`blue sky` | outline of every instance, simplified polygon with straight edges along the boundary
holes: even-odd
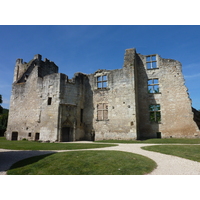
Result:
[[[164,25],[141,25],[101,26],[86,25],[80,26],[60,25],[52,26],[45,25],[37,26],[30,25],[28,26],[14,26],[10,25],[6,26],[2,25],[0,27],[0,92],[3,98],[2,107],[9,108],[9,103],[13,78],[14,67],[16,59],[21,58],[26,62],[32,59],[35,54],[41,54],[43,58],[47,58],[56,63],[59,68],[59,72],[64,73],[71,77],[77,72],[92,73],[99,69],[117,69],[122,67],[124,57],[125,49],[132,48],[136,48],[137,52],[145,55],[158,53],[162,58],[169,58],[177,60],[181,62],[186,85],[194,108],[200,109],[200,94],[199,90],[200,86],[200,26],[185,26],[176,25],[172,26]]]

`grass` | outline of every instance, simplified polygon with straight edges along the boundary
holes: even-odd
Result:
[[[148,146],[142,147],[142,149],[150,151],[158,152],[170,155],[172,155],[188,159],[195,161],[196,161],[200,162],[200,145],[157,145],[155,146]]]
[[[152,160],[146,157],[139,155],[131,153],[118,151],[97,151],[77,151],[58,153],[51,154],[33,157],[31,158],[25,159],[14,164],[7,172],[7,174],[12,175],[141,175],[149,173],[156,167],[156,163]]]
[[[159,144],[171,144],[169,143],[174,144],[200,144],[200,138],[196,138],[192,139],[188,138],[166,138],[164,139],[155,139],[139,140],[104,140],[98,141],[96,142],[111,143],[142,143]]]
[[[32,141],[22,141],[24,140],[18,141],[10,141],[5,139],[5,137],[0,137],[0,148],[4,149],[19,150],[64,150],[83,149],[98,148],[107,147],[116,146],[116,144],[104,144],[86,143],[43,143]]]

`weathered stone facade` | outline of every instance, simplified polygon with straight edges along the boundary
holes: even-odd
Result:
[[[68,79],[68,75],[58,73],[58,67],[52,62],[47,59],[42,61],[41,55],[37,55],[28,63],[23,63],[22,59],[17,59],[14,74],[14,79],[11,98],[8,125],[6,133],[7,140],[19,140],[25,138],[29,140],[56,141],[94,140],[113,139],[123,139],[127,140],[134,139],[180,137],[199,137],[200,133],[199,129],[195,121],[190,99],[185,85],[180,62],[174,60],[161,58],[158,54],[145,56],[137,53],[135,49],[127,49],[124,58],[124,65],[121,69],[111,70],[99,70],[92,74],[87,75],[80,73],[76,73],[73,79]]]

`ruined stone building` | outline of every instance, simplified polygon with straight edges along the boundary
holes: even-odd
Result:
[[[200,137],[200,132],[192,110],[191,103],[183,77],[181,63],[175,60],[161,58],[158,54],[148,55],[142,55],[137,53],[135,49],[127,49],[124,58],[124,64],[121,69],[109,70],[99,70],[92,74],[76,73],[73,79],[69,79],[67,75],[58,72],[58,67],[52,62],[47,59],[42,60],[41,55],[37,55],[29,63],[25,63],[21,58],[16,61],[10,106],[8,125],[5,137],[9,140],[20,140],[24,138],[29,140],[56,141],[60,142],[80,140],[94,140],[121,139],[128,140],[133,139],[181,137]]]

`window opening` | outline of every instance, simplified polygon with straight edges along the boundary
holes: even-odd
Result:
[[[160,122],[161,120],[160,104],[156,104],[154,105],[150,105],[149,107],[150,117],[150,121],[153,122]]]
[[[148,93],[159,93],[159,81],[156,77],[156,79],[149,79],[148,82]]]
[[[28,137],[31,137],[31,133],[28,133]]]
[[[107,76],[105,75],[103,76],[98,76],[97,79],[97,88],[106,88],[107,86]]]
[[[51,105],[52,101],[52,97],[48,97],[48,101],[47,104],[50,105]]]
[[[81,109],[80,122],[83,123],[83,109]]]
[[[147,69],[153,69],[157,68],[157,64],[156,55],[151,55],[153,56],[146,56],[146,65]]]
[[[101,103],[97,105],[97,120],[100,121],[104,121],[108,120],[108,104],[106,103]]]

